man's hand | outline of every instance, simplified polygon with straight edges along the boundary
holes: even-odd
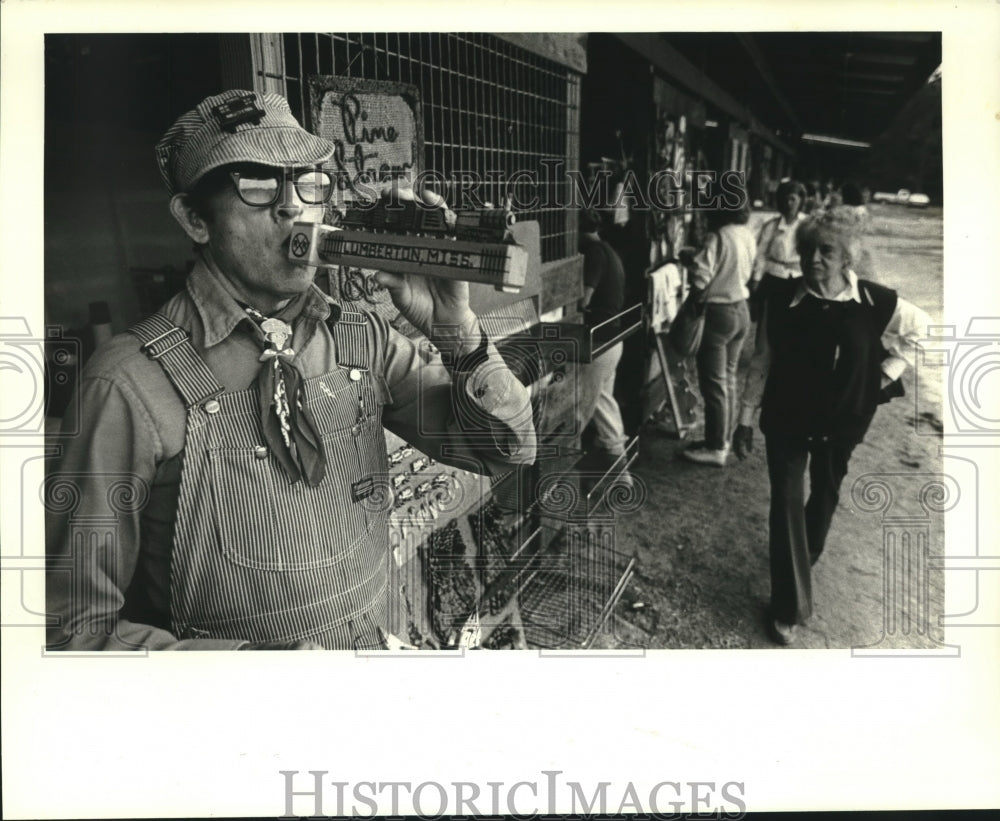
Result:
[[[301,640],[297,641],[271,641],[251,642],[237,649],[241,650],[325,650],[322,646],[314,642],[307,640]]]
[[[376,280],[388,290],[394,304],[403,316],[430,339],[468,337],[479,343],[478,319],[469,306],[469,284],[463,281],[406,274],[394,274],[380,271],[376,273]]]
[[[888,402],[895,398],[901,397],[907,395],[901,379],[892,379],[884,374],[882,374],[881,386],[877,401],[878,404],[883,404]]]
[[[389,291],[392,301],[403,316],[441,349],[452,348],[456,356],[475,350],[481,342],[478,319],[469,306],[469,284],[463,281],[404,274],[397,274],[379,271],[375,279]],[[395,179],[380,190],[381,196],[401,201],[410,200],[421,202],[421,207],[443,209],[447,224],[454,224],[454,216],[441,196],[429,190],[416,191]]]
[[[753,449],[753,431],[752,427],[745,425],[738,425],[733,435],[733,449],[738,458],[742,461]]]

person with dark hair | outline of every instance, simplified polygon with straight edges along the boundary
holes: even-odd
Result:
[[[822,206],[823,210],[827,210],[838,207],[843,204],[840,187],[831,179],[824,187],[824,197]]]
[[[802,212],[806,215],[812,214],[815,211],[821,210],[824,197],[821,191],[821,186],[819,182],[815,180],[804,183],[805,191],[805,198],[802,205]]]
[[[866,192],[856,182],[848,180],[841,187],[842,204],[846,207],[853,209],[857,222],[857,233],[862,236],[869,230],[871,219],[867,206]],[[873,263],[869,249],[862,243],[859,257],[854,260],[853,265],[855,272],[863,278],[870,278],[874,273]]]
[[[594,448],[588,456],[588,462],[598,469],[607,470],[625,452],[626,436],[620,408],[614,394],[616,374],[623,350],[623,342],[619,341],[591,362],[578,365],[577,375],[579,390],[576,411],[577,429],[582,432],[592,422],[595,431]],[[587,325],[593,327],[611,319],[622,311],[624,300],[625,274],[621,259],[611,246],[598,235],[603,222],[599,211],[584,208],[579,214],[580,251],[584,256],[584,294],[581,303]],[[631,483],[630,474],[622,475],[622,482]]]
[[[741,207],[730,208],[721,203],[707,215],[709,232],[704,246],[694,258],[690,270],[690,283],[698,298],[706,304],[703,336],[696,358],[699,386],[704,402],[705,438],[683,451],[683,457],[695,463],[725,467],[730,447],[730,438],[734,424],[737,398],[736,374],[741,350],[750,322],[747,300],[749,296],[748,284],[756,251],[756,242],[747,225],[749,214],[744,196]]]
[[[865,200],[863,192],[860,186],[854,180],[848,180],[843,183],[840,189],[842,204],[848,206],[856,207],[865,205]]]
[[[236,90],[213,95],[178,119],[155,148],[172,215],[197,248],[197,260],[184,289],[153,315],[98,349],[87,365],[78,388],[81,428],[66,443],[56,485],[74,504],[47,506],[49,650],[137,650],[372,649],[398,647],[408,636],[401,582],[388,531],[392,502],[383,425],[436,459],[485,473],[533,462],[536,448],[529,393],[503,362],[469,305],[468,283],[377,273],[400,313],[433,343],[438,353],[397,332],[381,315],[346,310],[312,283],[316,271],[289,259],[294,222],[322,220],[335,180],[325,168],[335,145],[303,129],[279,95]],[[99,530],[99,546],[88,542],[86,523]]]
[[[757,236],[757,251],[754,262],[750,289],[753,296],[751,300],[751,311],[756,319],[757,307],[766,297],[767,291],[774,280],[790,279],[802,276],[795,244],[795,232],[804,215],[800,212],[806,195],[804,185],[794,180],[785,180],[777,188],[778,215],[764,222]]]
[[[765,628],[774,642],[783,646],[792,642],[796,628],[812,614],[811,568],[822,555],[852,451],[863,439],[879,404],[903,393],[900,378],[916,340],[927,331],[928,315],[887,288],[857,277],[852,267],[861,247],[858,220],[851,206],[840,206],[800,224],[796,236],[803,277],[778,281],[768,295],[758,327],[755,353],[745,382],[740,421],[733,438],[734,451],[741,460],[753,449],[753,416],[760,407],[760,428],[764,435],[770,484],[769,543],[771,590]],[[809,497],[805,497],[805,473],[809,473]]]

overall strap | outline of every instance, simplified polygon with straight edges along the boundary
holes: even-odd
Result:
[[[374,345],[368,318],[363,313],[345,310],[332,312],[327,322],[335,341],[337,358],[339,367],[369,370],[374,357]]]
[[[160,313],[155,313],[128,330],[140,340],[142,349],[148,357],[158,362],[189,409],[224,393],[224,388],[220,385],[212,372],[191,344],[189,334]]]

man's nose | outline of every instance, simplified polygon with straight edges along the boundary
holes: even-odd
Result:
[[[283,185],[282,189],[282,193],[275,206],[277,214],[281,217],[287,219],[294,219],[301,215],[304,209],[303,203],[299,197],[292,180],[286,180]]]

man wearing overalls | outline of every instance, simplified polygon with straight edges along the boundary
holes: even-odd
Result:
[[[199,252],[184,290],[153,315],[99,349],[87,364],[79,388],[81,435],[68,440],[59,470],[47,482],[49,648],[80,650],[183,649],[376,649],[406,634],[396,565],[389,548],[387,464],[383,425],[435,458],[484,473],[534,461],[536,446],[528,392],[506,367],[469,308],[467,283],[377,274],[403,316],[435,344],[437,354],[393,330],[382,317],[343,310],[313,284],[314,270],[288,261],[290,234],[296,220],[321,221],[334,181],[322,168],[335,146],[301,128],[280,96],[232,90],[209,98],[175,122],[157,146],[157,161],[169,192],[171,212]],[[107,521],[110,509],[115,524],[102,536],[80,537],[80,522]]]

